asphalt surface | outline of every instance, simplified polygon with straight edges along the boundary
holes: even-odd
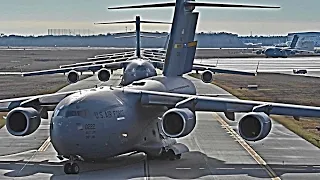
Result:
[[[248,71],[255,72],[258,66],[258,72],[276,72],[288,74],[293,74],[293,69],[305,69],[308,71],[307,76],[320,76],[320,57],[292,57],[290,58],[220,58],[200,59],[196,59],[195,62],[200,63],[215,65],[219,68]],[[258,64],[259,62],[259,67]]]
[[[9,136],[5,129],[0,129],[0,135],[1,153],[6,156],[0,156],[0,179],[14,179],[18,178],[27,179],[170,179],[260,179],[277,179],[278,175],[281,179],[320,179],[320,158],[319,149],[310,144],[286,129],[281,125],[275,123],[269,137],[262,141],[247,144],[241,140],[233,130],[236,129],[236,123],[228,121],[223,121],[224,116],[216,113],[197,113],[198,120],[196,129],[187,137],[179,140],[187,145],[191,151],[183,155],[181,160],[173,161],[162,161],[154,160],[150,161],[142,154],[138,154],[130,156],[126,155],[109,160],[103,163],[89,164],[80,164],[82,173],[78,175],[65,175],[63,172],[63,163],[56,158],[56,153],[51,145],[45,142],[48,136],[48,124],[44,123],[40,126],[44,129],[39,131],[35,134],[26,138],[16,138]],[[226,94],[225,97],[232,98],[223,90],[213,85],[205,85],[200,80],[193,79],[197,87],[199,94]],[[97,84],[96,77],[92,77],[68,87],[62,90],[67,90],[81,88],[86,88]],[[120,80],[120,76],[113,76],[113,80],[103,85],[115,84]],[[8,155],[9,152],[15,153],[21,152],[17,154]]]

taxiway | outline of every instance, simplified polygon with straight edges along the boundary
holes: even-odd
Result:
[[[315,76],[320,77],[320,57],[294,57],[290,58],[220,58],[200,59],[196,59],[195,62],[200,63],[215,65],[220,68],[248,71],[255,72],[258,66],[258,72],[275,72],[289,74],[293,74],[293,69],[307,69],[308,73],[305,76]],[[259,67],[258,64],[259,62]]]
[[[49,128],[48,121],[43,121],[40,129],[35,134],[22,139],[9,136],[4,128],[0,130],[0,140],[2,156],[0,156],[0,179],[118,179],[234,179],[320,179],[320,153],[319,149],[302,139],[285,128],[281,125],[274,122],[273,128],[269,137],[262,141],[246,144],[235,132],[237,123],[225,120],[223,114],[217,113],[197,113],[197,126],[191,135],[179,140],[190,148],[190,152],[183,155],[181,160],[171,161],[148,160],[143,154],[127,155],[114,158],[101,163],[92,164],[90,163],[81,163],[81,173],[78,175],[65,175],[63,171],[63,163],[56,158],[56,153],[51,145],[47,143],[48,133]],[[60,90],[64,91],[92,87],[96,85],[116,85],[120,80],[120,74],[115,74],[109,82],[101,84],[94,76]],[[211,84],[203,84],[200,80],[189,77],[194,82],[200,94],[224,94],[231,98],[225,91]]]

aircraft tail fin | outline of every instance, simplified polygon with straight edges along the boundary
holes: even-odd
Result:
[[[95,23],[93,24],[102,25],[120,24],[134,23],[136,24],[136,28],[135,35],[124,36],[120,36],[116,38],[123,38],[136,37],[136,56],[140,58],[141,58],[141,37],[149,37],[147,36],[141,35],[141,29],[140,25],[141,23],[152,24],[172,24],[167,22],[153,21],[141,21],[140,16],[136,16],[136,20],[134,21],[125,21],[109,22]]]
[[[235,4],[213,3],[203,3],[191,1],[179,0],[174,3],[163,3],[153,4],[139,5],[116,7],[112,7],[107,9],[123,9],[146,8],[151,8],[168,7],[175,6],[174,16],[169,39],[163,72],[164,76],[181,76],[186,73],[191,72],[196,51],[197,41],[194,41],[195,33],[198,17],[198,13],[193,12],[196,6],[209,7],[248,8],[280,8],[278,7],[270,6],[248,5]]]
[[[290,45],[290,48],[295,48],[299,39],[298,35],[294,35],[293,39]]]

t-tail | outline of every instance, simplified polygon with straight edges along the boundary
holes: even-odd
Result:
[[[141,58],[141,37],[144,37],[155,38],[157,37],[150,36],[146,36],[141,34],[141,23],[150,24],[170,24],[172,23],[165,22],[153,21],[149,21],[141,20],[140,16],[136,16],[136,20],[134,21],[122,21],[116,22],[98,23],[94,23],[96,24],[105,25],[116,24],[120,24],[135,23],[136,28],[135,35],[129,36],[121,36],[117,38],[123,38],[136,37],[136,56],[140,58]]]
[[[122,7],[114,7],[108,9],[122,9],[145,8],[149,8],[170,7],[174,6],[175,10],[170,35],[165,61],[164,68],[163,72],[164,76],[181,76],[186,73],[191,72],[195,55],[197,45],[197,41],[194,41],[196,27],[199,13],[193,12],[196,6],[205,7],[218,7],[241,8],[280,8],[278,7],[269,6],[249,5],[234,4],[214,3],[205,3],[197,2],[190,0],[176,0],[176,2],[170,3],[162,3],[143,5],[137,5]]]
[[[290,48],[293,49],[296,47],[297,43],[299,38],[298,35],[294,35],[293,39],[290,45]]]

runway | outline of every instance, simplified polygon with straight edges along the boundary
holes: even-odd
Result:
[[[272,131],[267,139],[259,142],[249,143],[248,147],[233,133],[237,123],[228,121],[223,121],[224,117],[222,114],[212,113],[197,113],[198,120],[196,129],[188,137],[178,140],[190,147],[190,152],[183,155],[181,160],[171,161],[147,160],[143,154],[138,154],[130,156],[124,156],[111,159],[103,163],[90,164],[86,163],[80,165],[82,173],[78,175],[65,175],[63,171],[63,164],[55,157],[56,153],[51,145],[45,145],[40,148],[41,144],[43,145],[48,136],[49,123],[43,122],[41,126],[42,130],[37,132],[34,136],[27,137],[27,139],[14,138],[11,136],[5,136],[5,129],[0,129],[0,136],[1,152],[3,151],[6,156],[0,156],[0,179],[106,179],[273,179],[320,179],[320,150],[286,129],[281,125],[274,123]],[[211,84],[204,84],[199,80],[189,77],[195,84],[199,94],[227,94],[225,91]],[[67,91],[67,90],[92,87],[101,83],[97,81],[96,77],[91,77],[80,82],[62,89],[61,91]],[[116,85],[120,80],[120,76],[116,73],[108,83],[102,85]],[[7,155],[9,152],[20,153],[11,155]],[[249,151],[251,146],[254,151]]]

